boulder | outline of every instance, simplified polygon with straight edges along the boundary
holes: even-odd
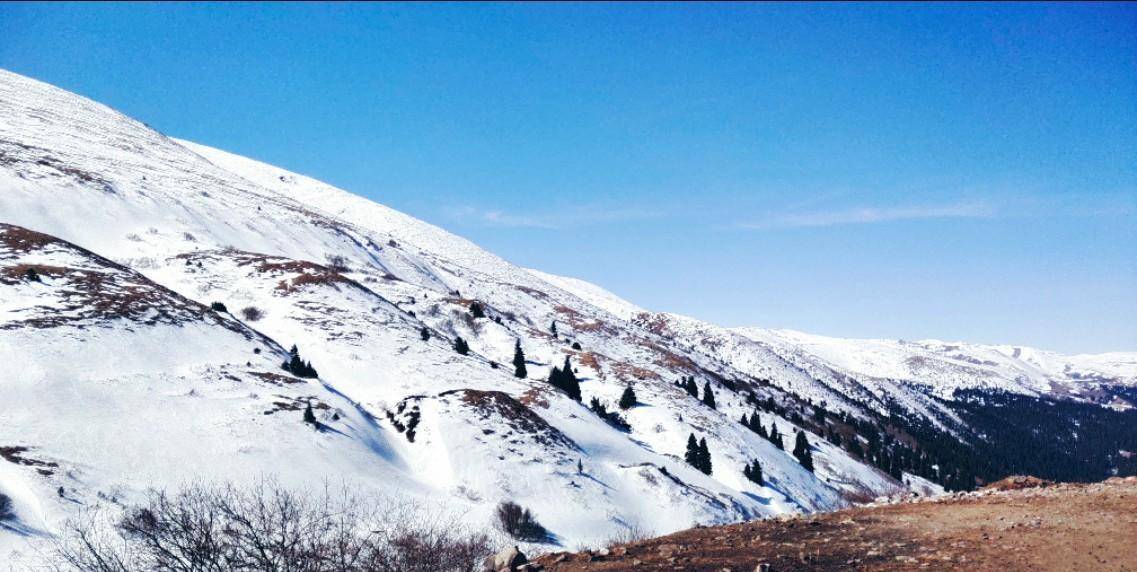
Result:
[[[487,556],[483,563],[482,572],[499,572],[503,571],[512,572],[518,566],[528,563],[527,559],[517,546],[512,546],[503,549],[494,555]]]

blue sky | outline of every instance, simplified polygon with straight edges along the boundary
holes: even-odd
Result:
[[[1137,350],[1137,6],[1116,4],[876,5],[231,5],[2,5],[0,9],[0,66],[100,100],[163,131],[312,175],[457,232],[519,264],[591,280],[650,309],[680,312],[727,325],[782,327],[844,337],[928,338],[1022,344],[1070,352]]]

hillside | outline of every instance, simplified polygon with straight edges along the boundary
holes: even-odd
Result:
[[[851,570],[877,571],[966,569],[977,572],[1094,570],[1119,572],[1133,569],[1132,547],[1137,538],[1137,480],[1131,478],[1090,485],[1063,485],[1013,490],[989,490],[935,500],[856,508],[823,515],[696,529],[642,542],[617,545],[602,551],[574,554],[551,554],[536,560],[547,572],[626,570],[750,571],[765,563],[771,572],[790,570],[806,572]]]
[[[519,267],[433,225],[302,175],[165,135],[98,103],[25,77],[0,70],[0,358],[21,367],[0,370],[0,492],[16,500],[16,520],[0,526],[0,549],[18,561],[81,509],[102,506],[114,511],[152,487],[173,488],[191,481],[245,481],[265,474],[301,487],[333,481],[441,504],[478,526],[489,526],[498,502],[515,501],[532,510],[552,535],[537,551],[596,544],[631,530],[667,532],[703,525],[838,509],[883,495],[970,488],[1026,465],[1044,463],[1061,478],[1098,479],[1136,469],[1137,431],[1130,405],[1137,368],[1133,354],[1068,357],[1022,348],[896,343],[842,342],[762,330],[729,330],[689,318],[647,311],[587,282]],[[706,440],[708,471],[684,460],[690,439]],[[556,387],[549,378],[567,364],[571,379]],[[616,405],[630,386],[637,402],[624,410]],[[515,373],[516,347],[523,351],[524,376]],[[754,462],[762,468],[760,480],[743,475]],[[317,422],[303,420],[310,405]]]

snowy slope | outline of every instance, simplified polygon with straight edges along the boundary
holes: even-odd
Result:
[[[750,327],[728,329],[680,315],[648,312],[591,283],[534,271],[539,276],[596,304],[613,309],[613,313],[646,325],[718,357],[752,376],[770,378],[803,396],[839,403],[842,397],[871,401],[870,394],[894,393],[895,386],[887,381],[907,382],[929,388],[936,395],[949,398],[959,389],[994,389],[1028,395],[1055,394],[1074,398],[1100,384],[1124,387],[1137,385],[1137,352],[1067,355],[1021,346],[998,346],[931,340],[911,341],[831,338],[789,330],[774,330]]]
[[[269,473],[298,485],[345,479],[369,487],[443,501],[482,527],[499,500],[514,500],[532,509],[564,546],[598,542],[627,526],[665,532],[691,525],[835,508],[856,497],[892,492],[898,483],[811,433],[817,472],[806,472],[791,455],[736,422],[754,409],[746,395],[771,396],[800,409],[797,395],[757,386],[748,373],[629,320],[640,308],[577,282],[525,270],[436,227],[306,177],[209,148],[170,139],[102,105],[18,75],[0,71],[0,218],[8,236],[37,236],[44,248],[26,248],[10,240],[2,261],[6,287],[0,292],[0,356],[25,367],[0,373],[5,399],[0,415],[0,447],[20,447],[0,464],[0,488],[17,500],[22,523],[38,534],[50,532],[79,507],[134,497],[147,486],[175,487],[195,478],[238,480]],[[612,407],[627,384],[633,385],[641,404],[623,413],[633,429],[621,432],[544,381],[548,371],[568,358],[576,369],[586,404],[593,396]],[[706,476],[681,461],[690,434],[708,439],[715,471]],[[279,366],[292,344],[321,372],[319,380],[296,379]],[[673,385],[688,374],[715,388],[719,409],[711,409]],[[763,487],[742,479],[741,466],[759,459],[767,478]],[[529,377],[517,379],[510,363],[518,339],[526,352]],[[314,431],[301,421],[302,405],[311,400],[326,431]],[[764,413],[762,421],[790,436],[796,428],[786,418]],[[0,532],[5,550],[23,551],[26,538]],[[465,357],[451,348],[459,335],[472,347]],[[470,315],[475,300],[486,309],[484,319]]]
[[[287,353],[276,343],[237,321],[149,281],[140,274],[66,242],[19,227],[0,224],[0,282],[5,287],[0,359],[23,367],[2,373],[4,406],[0,411],[0,488],[17,499],[19,523],[32,537],[53,532],[71,509],[106,499],[129,500],[149,486],[201,480],[246,482],[268,471],[288,484],[312,484],[330,476],[371,487],[383,482],[414,490],[420,486],[403,472],[385,434],[376,428],[370,416],[324,384],[280,374],[279,364]],[[296,414],[310,403],[326,427],[322,432],[296,422]],[[17,536],[0,534],[0,547],[14,550],[13,561],[22,558]],[[39,280],[27,279],[28,268],[35,269]]]
[[[939,395],[950,396],[958,389],[996,389],[1025,394],[1078,394],[1096,383],[1124,386],[1137,385],[1137,353],[1120,353],[1070,356],[1019,346],[991,346],[959,342],[837,339],[784,330],[766,330],[755,328],[740,328],[735,331],[747,337],[774,345],[802,349],[835,366],[856,374],[873,377],[918,381],[929,386]]]
[[[1026,393],[1058,392],[1075,397],[1096,384],[1135,384],[1135,355],[1062,356],[1027,348],[832,339],[781,331],[721,328],[689,317],[649,312],[587,282],[521,268],[435,226],[305,176],[207,147],[167,137],[100,104],[21,76],[0,71],[0,224],[0,358],[22,366],[0,372],[0,491],[16,499],[20,526],[0,529],[0,554],[22,554],[81,507],[132,499],[148,486],[176,487],[190,480],[241,480],[269,473],[296,485],[317,485],[328,479],[442,502],[480,527],[487,525],[496,502],[510,499],[531,508],[564,547],[598,543],[629,526],[664,533],[688,526],[835,508],[905,486],[821,434],[851,425],[807,422],[817,404],[848,419],[876,422],[899,408],[948,427],[954,415],[937,400],[960,388],[991,387]],[[738,422],[752,413],[787,437],[804,427],[817,469],[809,473],[793,456]],[[586,407],[592,397],[612,408],[630,384],[640,404],[622,413],[632,429],[614,428]],[[568,358],[579,379],[585,404],[577,403],[544,380]],[[707,439],[715,472],[707,476],[682,461],[691,434]],[[296,378],[279,366],[293,343],[320,373],[318,380]],[[715,393],[716,409],[689,395],[674,383],[688,375]],[[766,479],[762,486],[744,479],[741,467],[758,459]],[[514,377],[512,361],[518,340],[526,353],[527,378]],[[302,423],[303,406],[312,402],[324,431]],[[912,490],[935,491],[937,486],[907,474]],[[469,356],[453,351],[458,336],[470,344]],[[472,316],[476,302],[486,317]]]

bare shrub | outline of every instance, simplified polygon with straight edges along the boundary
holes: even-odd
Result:
[[[498,527],[504,532],[514,538],[520,540],[537,542],[546,540],[548,536],[547,530],[540,524],[529,510],[513,502],[506,501],[499,504],[495,513]]]
[[[258,321],[264,317],[264,311],[255,306],[248,306],[240,310],[241,316],[247,321],[253,322]]]
[[[615,533],[610,536],[605,542],[605,546],[609,548],[619,545],[622,545],[649,539],[655,536],[654,532],[648,529],[635,524],[631,524]]]
[[[339,255],[326,255],[326,267],[336,272],[341,273],[348,272],[350,269],[346,257]]]
[[[194,486],[172,494],[153,490],[142,505],[129,507],[119,521],[97,512],[87,512],[68,524],[66,532],[56,541],[51,568],[87,572],[127,572],[159,570],[212,571],[382,572],[473,571],[494,548],[486,535],[470,530],[453,517],[429,514],[416,504],[388,499],[363,498],[347,493],[302,494],[284,489],[272,481],[264,481],[245,490],[231,486]]]

